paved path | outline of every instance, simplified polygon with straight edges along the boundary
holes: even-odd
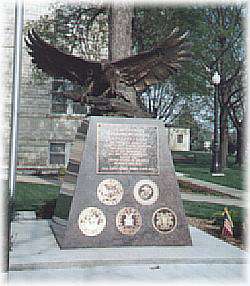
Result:
[[[243,190],[239,190],[234,188],[232,188],[225,186],[220,185],[205,181],[200,180],[193,178],[187,177],[187,175],[180,173],[176,172],[177,178],[178,181],[184,183],[191,186],[203,188],[209,192],[210,190],[227,195],[229,195],[236,198],[242,198],[245,196],[245,192]]]
[[[17,180],[15,181],[20,182],[30,183],[39,184],[56,185],[60,185],[60,181],[56,179],[43,178],[36,176],[21,175],[17,175]]]
[[[228,206],[247,207],[246,201],[244,200],[219,197],[220,196],[211,196],[195,194],[189,193],[181,192],[181,196],[182,200],[186,201],[201,202],[216,204]]]

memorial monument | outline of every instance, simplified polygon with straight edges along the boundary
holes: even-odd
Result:
[[[152,245],[191,245],[191,240],[186,219],[184,213],[170,152],[168,148],[166,133],[163,123],[155,119],[148,118],[149,114],[136,105],[136,99],[130,94],[133,87],[138,91],[142,91],[148,86],[164,80],[181,68],[181,63],[190,59],[189,45],[185,43],[186,34],[179,36],[176,28],[169,37],[149,51],[133,56],[128,56],[123,59],[111,58],[106,62],[91,62],[61,52],[41,39],[35,31],[29,32],[26,43],[30,50],[29,52],[38,68],[51,75],[63,77],[91,88],[86,94],[74,96],[74,99],[91,104],[94,115],[105,115],[103,116],[93,116],[88,120],[84,120],[79,128],[73,145],[65,178],[60,191],[52,223],[52,229],[61,248],[129,246]],[[114,31],[113,35],[119,37],[120,29],[118,34]],[[114,42],[118,39],[113,37]],[[125,84],[129,89],[124,88]]]
[[[53,229],[62,248],[86,247],[97,247],[153,245],[190,245],[191,242],[176,180],[170,152],[167,147],[167,141],[165,128],[161,122],[153,119],[106,117],[91,117],[86,141],[77,178],[76,188],[72,197],[71,209],[69,213],[69,217],[64,228],[58,219],[60,212],[60,202],[55,214]],[[67,189],[60,194],[67,194]]]

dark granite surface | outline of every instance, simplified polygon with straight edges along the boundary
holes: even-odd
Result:
[[[160,121],[152,119],[124,118],[106,117],[91,117],[90,124],[85,147],[77,181],[77,185],[70,212],[69,219],[64,239],[60,246],[64,248],[87,247],[99,247],[153,245],[191,245],[191,240],[186,219],[184,213],[170,152],[167,145],[166,131],[163,125]],[[99,158],[97,152],[97,135],[97,124],[104,124],[106,130],[109,124],[119,124],[122,130],[130,130],[129,133],[134,128],[139,131],[141,135],[139,135],[142,140],[146,139],[148,147],[142,147],[138,152],[143,152],[148,148],[149,152],[149,156],[154,162],[147,163],[147,166],[153,166],[158,173],[142,174],[140,170],[133,174],[127,169],[125,174],[122,172],[118,174],[115,172],[105,173],[98,173],[97,162]],[[95,236],[85,236],[78,226],[78,221],[80,213],[88,207],[94,207],[99,209],[104,214],[106,221],[105,227],[101,233]],[[107,179],[115,179],[121,183],[123,190],[123,195],[121,200],[115,205],[105,205],[98,198],[97,193],[97,189],[100,183]],[[158,187],[159,194],[155,202],[150,205],[144,205],[138,202],[134,196],[134,186],[141,180],[152,180]],[[118,221],[128,225],[120,226],[120,231],[116,225],[117,215],[124,207],[137,210],[134,214],[128,212]],[[157,231],[153,224],[157,219],[159,224],[168,222],[169,226],[176,223],[171,231]],[[135,234],[123,234],[121,230],[129,230],[131,221],[134,223],[141,223],[140,228],[137,227]],[[101,141],[101,147],[99,152],[105,148],[105,143]],[[163,208],[156,218],[155,213],[159,208]],[[151,147],[154,142],[158,142],[157,146]],[[118,163],[121,161],[119,152],[118,157]],[[137,165],[139,156],[134,161]],[[148,132],[152,141],[147,141],[149,139]],[[137,213],[142,217],[138,219]],[[171,218],[171,211],[174,215]],[[117,130],[117,126],[112,130]],[[110,142],[108,138],[107,145]],[[133,146],[133,152],[136,152]],[[119,170],[120,164],[116,170]],[[142,135],[144,131],[146,135]],[[131,164],[131,157],[129,161]]]

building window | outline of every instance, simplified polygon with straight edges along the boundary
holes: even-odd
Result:
[[[88,114],[89,112],[89,106],[85,105],[84,106],[82,105],[78,102],[73,102],[73,114]]]
[[[60,96],[56,94],[52,94],[52,113],[57,114],[67,114],[67,99],[64,97]]]
[[[60,92],[64,91],[64,79],[60,78],[54,78],[52,82],[52,91],[53,93]]]
[[[183,134],[178,134],[177,137],[177,142],[178,144],[182,144],[183,142]]]
[[[50,143],[50,164],[61,164],[65,165],[65,143]]]

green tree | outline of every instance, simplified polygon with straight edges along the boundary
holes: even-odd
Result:
[[[180,103],[184,100],[192,110],[193,114],[198,110],[206,111],[206,117],[211,118],[214,88],[211,79],[214,71],[218,70],[221,75],[221,83],[219,87],[220,109],[220,150],[222,167],[226,166],[228,138],[228,125],[230,117],[236,129],[238,129],[234,114],[243,114],[242,105],[237,105],[237,113],[235,107],[236,96],[240,97],[240,101],[244,101],[244,92],[236,90],[242,80],[244,56],[244,41],[243,24],[245,9],[244,5],[218,5],[216,6],[199,6],[177,7],[170,6],[150,7],[135,7],[134,11],[132,35],[134,53],[140,52],[149,49],[159,41],[167,36],[177,25],[181,32],[189,31],[189,38],[192,45],[193,58],[192,62],[185,63],[182,72],[169,79],[173,87],[171,93],[166,91],[166,82],[151,88],[143,95],[138,95],[137,99],[141,105],[145,103],[149,112],[158,118],[169,118],[170,113],[162,112],[165,108],[169,111],[177,111]],[[52,16],[42,17],[34,26],[53,44],[55,40],[61,42],[63,47],[69,50],[69,52],[84,55],[88,58],[88,38],[91,34],[90,31],[101,21],[101,27],[106,27],[107,19],[110,15],[110,7],[66,4],[52,7]],[[91,52],[99,50],[94,46],[89,49]],[[102,43],[108,37],[101,39]],[[95,38],[94,43],[99,42]],[[55,26],[60,27],[55,30]],[[208,106],[211,110],[209,114]]]
[[[245,9],[244,5],[219,5],[215,6],[197,6],[183,7],[137,8],[135,16],[134,26],[134,39],[136,50],[142,50],[147,49],[156,43],[160,37],[164,37],[174,26],[179,26],[181,31],[189,30],[192,44],[193,60],[191,63],[186,63],[184,68],[185,72],[181,73],[177,76],[170,79],[174,82],[179,94],[192,103],[192,98],[200,97],[202,107],[206,104],[212,107],[212,95],[214,91],[211,80],[213,73],[217,70],[221,75],[221,84],[219,85],[220,117],[220,159],[222,167],[226,167],[227,162],[229,114],[233,114],[233,105],[229,102],[234,98],[236,93],[235,84],[240,81],[243,73],[242,69],[244,60],[244,29],[243,25]],[[238,96],[244,101],[243,92],[238,92]],[[242,112],[242,106],[238,104],[238,110],[240,107]],[[236,121],[234,120],[234,125],[237,129]]]
[[[159,83],[151,86],[143,93],[137,94],[137,98],[142,104],[147,112],[151,114],[152,117],[160,119],[169,124],[178,116],[178,112],[181,108],[184,103],[183,99],[180,93],[177,92],[174,85],[171,81],[167,81],[164,83]]]
[[[82,56],[90,60],[100,59],[106,52],[107,46],[108,32],[107,13],[107,9],[97,6],[91,6],[84,4],[66,3],[65,5],[59,2],[50,5],[48,14],[40,16],[38,20],[29,21],[25,23],[25,34],[32,28],[36,30],[42,38],[60,50],[64,52],[78,56]],[[34,68],[33,75],[37,81],[46,79],[46,75],[36,68]],[[96,19],[93,23],[92,19]]]
[[[244,50],[243,15],[244,7],[235,5],[233,6],[219,6],[215,8],[206,10],[204,14],[207,20],[208,27],[211,32],[211,36],[208,38],[214,60],[207,63],[211,71],[217,69],[221,76],[221,82],[219,86],[220,117],[220,160],[223,168],[227,166],[228,138],[228,130],[229,112],[231,112],[232,105],[230,105],[230,100],[235,92],[235,81],[241,81],[244,56]],[[240,96],[244,96],[242,92]]]
[[[241,166],[244,160],[244,156],[245,144],[244,140],[245,136],[244,135],[244,131],[246,123],[246,117],[245,113],[246,113],[245,92],[244,83],[241,77],[239,79],[235,81],[234,86],[234,90],[229,94],[228,99],[228,110],[229,116],[236,130],[237,137],[236,150],[237,151],[236,156],[236,160],[235,162],[240,166]]]

